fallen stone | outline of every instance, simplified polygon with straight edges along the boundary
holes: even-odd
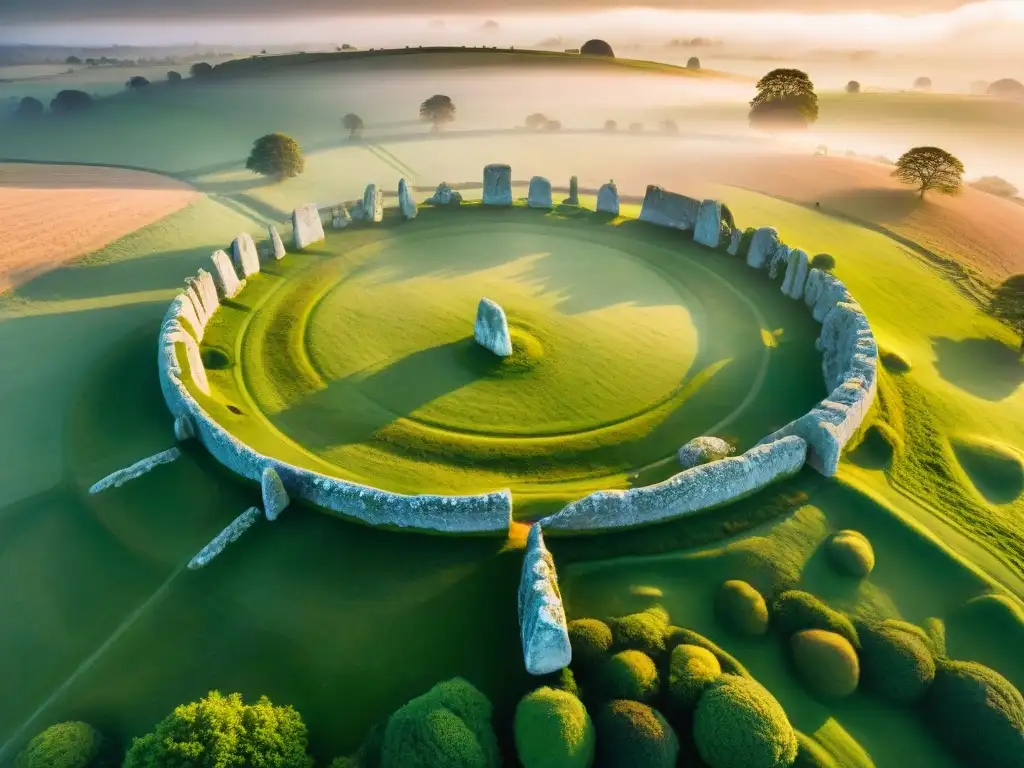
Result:
[[[232,256],[234,267],[241,278],[245,279],[260,271],[259,255],[253,237],[247,233],[241,233],[232,243]]]
[[[332,210],[332,226],[336,229],[343,229],[349,226],[353,222],[353,217],[345,206],[343,205]]]
[[[788,264],[790,252],[789,246],[780,243],[776,248],[769,261],[769,279],[774,280],[778,278],[779,274]]]
[[[692,198],[665,190],[657,185],[649,185],[646,190],[639,219],[656,225],[683,230],[693,230],[696,224],[700,202]]]
[[[492,164],[484,167],[483,180],[483,205],[503,206],[512,205],[511,176],[511,169],[509,165],[499,164]]]
[[[596,210],[601,213],[605,213],[618,216],[620,209],[618,192],[614,181],[609,181],[600,188],[597,200]]]
[[[776,229],[769,227],[764,227],[757,230],[753,235],[747,257],[748,266],[755,269],[765,269],[769,258],[774,254],[780,243]]]
[[[799,300],[803,297],[805,285],[807,280],[809,268],[809,259],[807,253],[800,249],[794,249],[790,254],[782,289],[783,294],[795,300]]]
[[[278,474],[272,467],[267,467],[262,471],[261,487],[264,510],[267,520],[274,521],[290,503],[290,499]]]
[[[271,256],[276,260],[282,259],[287,253],[282,240],[278,231],[274,224],[269,224],[268,230],[272,248]]]
[[[720,242],[722,218],[722,204],[716,200],[707,199],[700,203],[694,229],[694,242],[712,248],[718,248]]]
[[[244,281],[240,280],[227,254],[222,250],[218,250],[211,255],[212,275],[216,286],[221,298],[231,298],[237,295],[244,286]]]
[[[362,202],[364,215],[364,219],[373,223],[380,223],[383,219],[383,195],[382,191],[376,184],[370,183],[365,189]]]
[[[125,468],[110,474],[92,485],[89,490],[89,494],[97,494],[105,490],[118,487],[149,472],[159,466],[173,462],[181,456],[181,452],[176,446],[139,461]]]
[[[313,244],[324,240],[325,236],[319,210],[315,202],[298,207],[292,213],[293,239],[293,245],[296,250],[302,250]]]
[[[569,195],[563,202],[563,204],[577,206],[579,206],[578,183],[578,177],[574,175],[571,177],[569,187]]]
[[[175,417],[173,430],[176,439],[180,442],[195,438],[197,433],[194,422],[188,413],[182,412]]]
[[[502,308],[496,303],[486,298],[482,298],[479,303],[474,328],[474,339],[481,345],[500,357],[506,357],[512,355],[512,345],[506,316]]]
[[[716,437],[702,436],[693,439],[680,448],[678,452],[678,459],[682,469],[687,469],[725,458],[731,454],[734,449],[732,445],[726,441]]]
[[[242,534],[250,528],[259,520],[260,510],[255,507],[251,507],[241,514],[226,527],[197,554],[188,564],[189,569],[194,570],[204,567],[223,551],[227,546],[240,538]]]
[[[533,176],[530,181],[528,195],[528,207],[550,209],[553,207],[552,190],[550,181],[543,177],[537,176]]]
[[[727,250],[728,255],[737,256],[739,252],[740,243],[743,233],[738,229],[733,229],[731,232],[729,244]]]
[[[567,628],[566,619],[558,584],[554,561],[544,544],[541,526],[534,523],[528,534],[518,594],[518,612],[522,647],[525,666],[528,673],[534,675],[550,674],[568,666],[573,658]]]
[[[417,206],[410,192],[406,179],[402,178],[399,182],[398,189],[398,199],[400,211],[404,219],[409,220],[414,219],[417,214]]]

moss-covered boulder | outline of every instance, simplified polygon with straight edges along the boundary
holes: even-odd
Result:
[[[572,650],[572,665],[583,667],[592,666],[603,661],[612,646],[613,639],[611,630],[608,625],[599,620],[591,618],[584,618],[574,620],[568,623],[568,634]]]
[[[730,675],[723,675],[707,688],[699,700],[693,723],[694,739],[702,760],[712,768],[788,768],[796,759],[798,748],[796,734],[780,704],[769,692],[754,680]]]
[[[866,536],[856,531],[850,530],[842,530],[833,535],[826,543],[826,552],[829,559],[838,572],[844,575],[859,579],[864,578],[870,574],[875,565],[875,557],[872,546]]]
[[[767,632],[769,621],[768,607],[763,596],[748,582],[737,580],[730,580],[723,583],[719,589],[715,601],[715,612],[721,622],[729,629],[739,634],[747,636],[761,636]]]
[[[636,650],[626,650],[609,657],[597,668],[593,684],[594,692],[601,700],[624,699],[639,701],[650,701],[658,694],[660,682],[658,669],[654,661],[648,655]]]
[[[597,764],[603,768],[675,768],[679,750],[678,737],[661,713],[644,704],[628,700],[618,700],[604,703],[595,716],[595,724],[598,735],[597,746]]]
[[[902,622],[883,621],[879,623],[858,623],[857,628],[862,645],[860,655],[862,680],[867,689],[884,698],[897,703],[907,704],[916,703],[922,699],[935,678],[936,664],[932,649],[923,630],[914,631]]]
[[[943,660],[938,663],[935,678],[925,697],[925,705],[928,718],[938,738],[967,765],[988,768],[1024,768],[1024,698],[1014,686],[996,671],[977,663]]]
[[[16,768],[89,768],[101,753],[103,740],[99,732],[91,726],[82,722],[63,722],[49,727],[34,737],[18,756],[15,762]]]
[[[733,656],[709,639],[702,635],[689,629],[676,626],[670,626],[666,634],[665,646],[669,653],[680,645],[691,645],[706,649],[713,654],[720,664],[722,672],[745,677],[750,677],[749,671]]]
[[[516,708],[514,722],[516,752],[523,768],[589,768],[594,762],[596,740],[594,727],[589,714],[579,699],[564,691],[543,687],[529,693],[521,699]]]
[[[665,635],[669,625],[668,613],[659,607],[653,607],[644,611],[613,619],[610,623],[613,639],[613,648],[618,651],[625,650],[639,650],[657,660],[665,651]]]
[[[844,698],[856,690],[860,676],[860,668],[857,653],[847,639],[833,632],[811,629],[795,633],[790,640],[790,648],[794,666],[801,681],[812,694],[821,698],[830,699]]]
[[[722,674],[721,664],[715,655],[707,649],[698,646],[683,644],[675,647],[671,652],[667,695],[672,708],[676,710],[689,710],[695,708],[702,692]]]
[[[822,601],[809,593],[798,590],[788,590],[780,595],[773,606],[772,617],[773,626],[780,632],[787,637],[805,629],[818,629],[833,632],[846,638],[854,648],[859,648],[860,642],[856,631],[850,619],[843,614],[834,610]]]

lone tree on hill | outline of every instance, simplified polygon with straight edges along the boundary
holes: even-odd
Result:
[[[923,91],[931,90],[932,86],[932,80],[928,77],[923,76],[915,79],[913,86],[914,90]]]
[[[847,85],[845,89],[847,93],[852,94],[856,94],[861,92],[861,86],[858,81],[850,80]]]
[[[990,310],[994,316],[1002,320],[1014,329],[1021,337],[1020,355],[1024,358],[1024,274],[1018,274],[1009,278],[996,289],[991,300]]]
[[[64,90],[59,92],[55,98],[51,101],[50,107],[52,113],[70,113],[82,111],[91,107],[93,103],[92,97],[88,93],[78,90]]]
[[[213,66],[205,62],[197,62],[190,67],[190,73],[193,78],[199,78],[209,76],[213,71]]]
[[[179,72],[172,70],[167,73],[166,77],[169,82],[176,83],[182,81],[182,76]]]
[[[927,191],[933,190],[945,195],[956,195],[961,190],[963,182],[964,166],[956,157],[944,150],[934,147],[916,147],[903,154],[897,161],[893,176],[903,183],[917,187],[922,199]]]
[[[1010,78],[1006,78],[994,82],[986,88],[987,95],[1000,98],[1017,99],[1024,99],[1024,84],[1017,80]]]
[[[344,129],[348,130],[350,139],[355,139],[360,135],[364,127],[363,119],[354,113],[348,113],[343,117],[342,122]]]
[[[19,118],[34,118],[42,116],[44,112],[44,105],[40,100],[30,96],[26,96],[21,99],[14,115]]]
[[[279,179],[295,177],[304,171],[304,158],[300,145],[291,137],[281,133],[272,133],[256,140],[246,164],[246,169],[260,175],[277,177]]]
[[[608,57],[612,58],[616,57],[612,48],[608,43],[603,40],[597,39],[592,39],[584,43],[580,49],[580,53],[584,55],[591,55]]]
[[[527,116],[524,122],[526,127],[532,130],[539,130],[545,127],[548,122],[548,118],[542,113],[534,113]]]
[[[421,104],[419,112],[421,120],[432,124],[432,130],[439,131],[444,124],[455,120],[456,108],[450,97],[443,95],[434,95],[427,99]]]
[[[752,101],[749,120],[752,127],[769,130],[779,130],[805,128],[818,120],[818,103],[813,84],[806,73],[799,70],[782,68],[773,70],[764,76],[756,85],[758,93]]]
[[[693,56],[689,58],[685,67],[689,70],[701,70],[701,63],[698,57]]]

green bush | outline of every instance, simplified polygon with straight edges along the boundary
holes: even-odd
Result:
[[[875,556],[869,540],[861,533],[851,530],[842,530],[833,535],[826,544],[826,552],[832,563],[840,573],[859,579],[865,577],[871,573],[875,564]]]
[[[594,761],[596,739],[593,725],[587,710],[577,697],[563,691],[545,687],[529,693],[520,700],[515,711],[514,726],[516,751],[523,768],[589,768]]]
[[[101,735],[94,727],[82,722],[64,722],[51,726],[35,736],[18,756],[15,763],[16,768],[87,768],[99,756],[103,740]]]
[[[699,700],[693,724],[694,739],[702,760],[713,768],[785,768],[794,762],[798,749],[796,734],[780,704],[770,693],[754,680],[723,674],[717,681],[709,686]]]
[[[788,590],[780,595],[773,608],[773,624],[784,635],[789,636],[806,629],[818,629],[834,632],[846,638],[855,649],[859,649],[860,643],[855,629],[852,623],[845,615],[834,610],[810,593],[798,590]]]
[[[555,672],[540,676],[536,678],[537,687],[548,687],[564,691],[576,697],[580,697],[580,690],[573,671],[567,667]]]
[[[769,619],[768,610],[763,596],[747,582],[738,580],[729,580],[722,584],[716,597],[715,604],[716,614],[726,627],[739,634],[749,636],[761,636],[767,632]]]
[[[694,709],[704,689],[717,679],[722,673],[720,662],[711,651],[698,646],[683,644],[675,647],[671,652],[668,688],[668,698],[675,709],[682,710]]]
[[[275,177],[279,179],[295,177],[303,173],[305,166],[304,155],[298,142],[290,136],[280,133],[272,133],[257,139],[246,163],[246,169],[260,175]]]
[[[385,728],[381,753],[381,768],[498,768],[500,762],[497,743],[491,720],[493,707],[487,697],[463,679],[457,678],[436,685],[426,693],[410,701],[391,716]]]
[[[679,750],[678,738],[661,713],[642,703],[626,700],[618,700],[603,704],[594,718],[598,735],[597,747],[598,763],[603,768],[675,768]]]
[[[857,653],[847,639],[833,632],[813,629],[798,632],[791,637],[790,646],[794,665],[798,675],[807,689],[816,696],[829,699],[845,698],[856,690],[860,675],[860,668]]]
[[[1024,764],[1024,697],[1011,683],[994,670],[977,663],[943,660],[938,663],[934,682],[926,694],[925,703],[927,715],[939,739],[968,765],[989,768],[1022,768]]]
[[[914,703],[920,701],[935,678],[936,664],[930,645],[923,631],[914,632],[900,622],[885,621],[880,623],[859,623],[857,627],[862,646],[860,655],[863,681],[867,688],[883,698],[900,703]]]
[[[740,240],[737,255],[745,260],[749,253],[751,242],[756,231],[753,227],[748,227],[743,233]]]
[[[626,650],[606,659],[597,670],[594,683],[601,700],[624,699],[639,701],[649,701],[657,695],[659,688],[659,673],[654,661],[648,655],[636,650]]]
[[[613,638],[613,646],[615,650],[639,650],[654,658],[660,657],[665,651],[665,634],[669,625],[669,619],[667,613],[659,607],[654,607],[641,612],[614,619],[610,622]]]
[[[834,270],[836,265],[836,260],[832,255],[824,253],[815,255],[811,260],[810,266],[818,270],[830,272]]]
[[[611,629],[602,621],[590,618],[584,618],[568,622],[568,633],[572,651],[572,661],[574,665],[585,666],[591,666],[602,661],[611,648],[613,639]]]
[[[213,690],[204,699],[179,706],[155,727],[154,731],[134,740],[125,758],[124,768],[178,768],[183,765],[215,766],[232,765],[273,766],[277,768],[309,768],[314,763],[307,753],[307,730],[298,712],[291,707],[274,706],[264,695],[256,704],[246,705],[238,693],[225,696]]]

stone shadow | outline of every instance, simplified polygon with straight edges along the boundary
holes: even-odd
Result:
[[[1013,395],[1024,382],[1024,365],[1019,350],[996,339],[975,337],[959,340],[943,337],[932,337],[931,342],[936,357],[935,366],[944,380],[978,397],[992,401],[1001,401]]]

